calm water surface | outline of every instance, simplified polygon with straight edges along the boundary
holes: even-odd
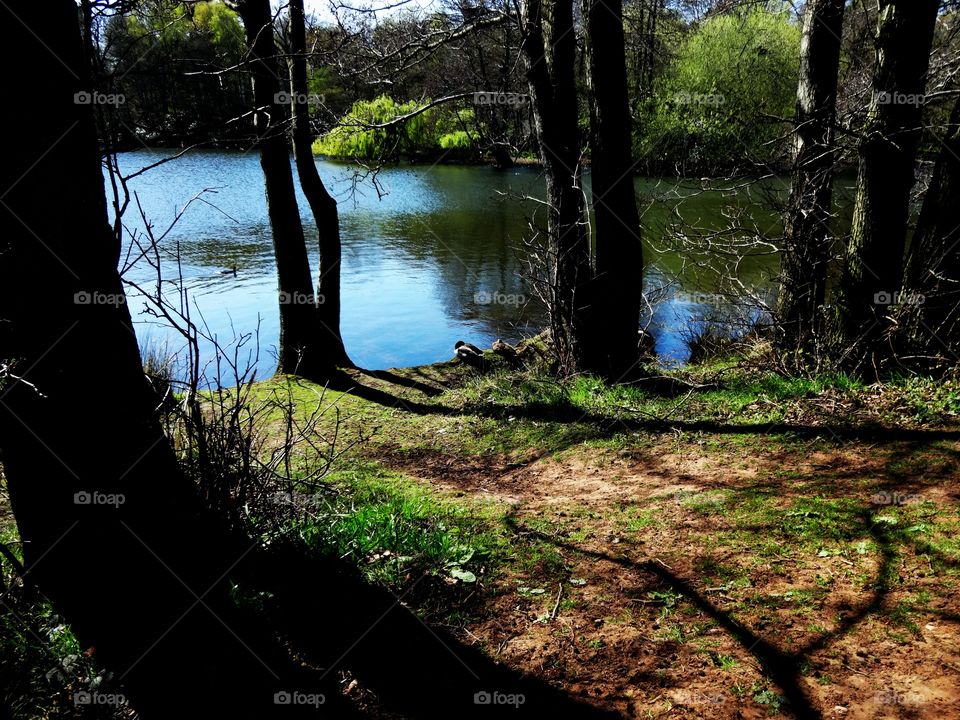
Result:
[[[544,314],[525,282],[528,223],[543,208],[523,196],[543,197],[543,181],[536,169],[501,171],[486,167],[434,166],[384,168],[373,184],[369,178],[357,181],[352,167],[317,160],[321,176],[339,201],[343,250],[342,287],[342,330],[349,354],[359,366],[375,369],[429,363],[448,359],[458,338],[486,347],[498,336],[513,342],[544,327]],[[197,150],[135,178],[129,183],[156,235],[167,232],[162,241],[164,274],[175,279],[177,251],[193,311],[225,343],[238,334],[259,332],[261,377],[272,372],[278,333],[276,279],[261,171],[256,153]],[[636,185],[643,202],[647,265],[643,270],[645,283],[651,287],[675,280],[648,319],[658,339],[658,351],[666,361],[685,359],[684,327],[717,309],[692,292],[703,290],[700,272],[706,259],[662,251],[678,207],[686,222],[702,227],[725,227],[730,206],[748,210],[761,231],[776,235],[780,225],[755,188],[749,191],[697,193],[692,184],[679,188],[675,182],[640,178]],[[141,344],[165,345],[176,351],[183,345],[168,327],[143,312],[144,300],[131,290],[130,303]],[[747,285],[767,288],[776,266],[775,256],[754,257],[738,269]],[[120,167],[127,174],[175,153],[161,149],[123,154]],[[315,274],[317,265],[316,236],[307,202],[299,198]],[[124,275],[135,283],[149,283],[154,276],[148,264],[139,260]],[[135,202],[124,218],[129,233],[144,231]],[[783,188],[780,180],[765,186]],[[181,218],[166,232],[180,211]]]

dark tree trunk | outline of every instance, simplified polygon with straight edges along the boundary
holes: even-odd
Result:
[[[70,622],[83,647],[95,647],[95,658],[114,672],[143,718],[200,717],[269,717],[274,710],[273,693],[283,689],[276,675],[290,679],[289,666],[265,637],[249,632],[230,599],[228,577],[247,547],[236,548],[202,510],[194,488],[181,472],[152,412],[157,400],[145,378],[117,267],[121,244],[108,225],[102,172],[91,107],[73,103],[74,93],[89,89],[75,2],[61,0],[0,7],[0,17],[11,36],[2,51],[4,68],[23,62],[22,49],[31,48],[30,73],[7,73],[3,89],[6,97],[28,97],[40,78],[45,92],[44,108],[20,126],[4,157],[0,212],[0,447],[11,503],[21,536],[30,577]]]
[[[920,356],[910,364],[928,368],[933,364],[954,363],[960,348],[960,97],[953,107],[946,136],[941,140],[941,148],[921,210],[908,253],[904,291],[901,298],[899,344],[905,355]]]
[[[75,4],[68,0],[17,4],[15,13],[0,4],[0,18],[11,34],[0,61],[11,68],[24,48],[33,48],[30,73],[7,74],[3,90],[12,98],[36,93],[36,77],[44,78],[45,109],[23,125],[5,157],[0,188],[0,444],[7,487],[22,540],[28,580],[38,585],[101,664],[112,671],[144,720],[179,718],[351,718],[354,713],[341,696],[338,669],[351,668],[410,718],[490,718],[492,708],[474,701],[477,692],[523,693],[526,703],[509,712],[517,717],[607,718],[611,715],[580,704],[543,683],[494,664],[476,648],[463,646],[442,629],[429,629],[389,592],[366,587],[341,563],[307,557],[278,543],[269,550],[231,539],[218,520],[204,511],[192,483],[182,474],[153,414],[157,399],[144,376],[117,266],[121,244],[108,225],[102,173],[91,108],[73,103],[74,93],[87,89]],[[243,592],[263,591],[278,624],[267,634],[257,618],[240,613],[230,598],[233,580]],[[302,658],[322,659],[320,672],[301,671],[274,642],[272,632],[281,632]],[[322,707],[275,704],[276,692],[325,693]]]
[[[839,339],[846,364],[855,369],[867,363],[875,365],[889,355],[887,336],[890,326],[889,302],[902,285],[910,196],[914,181],[916,153],[921,133],[922,104],[933,34],[939,3],[935,0],[881,0],[877,31],[873,95],[863,139],[860,143],[858,185],[852,228],[838,300]]]
[[[326,356],[324,337],[327,333],[320,321],[295,189],[286,132],[283,125],[284,111],[270,0],[245,0],[235,4],[244,24],[250,55],[249,69],[252,75],[256,130],[258,134],[261,166],[263,172],[277,268],[280,312],[279,371],[316,379],[325,379],[333,361]]]
[[[652,96],[654,89],[655,72],[658,58],[657,26],[660,16],[663,11],[664,0],[640,0],[637,4],[640,10],[640,16],[638,25],[640,46],[641,50],[637,70],[637,101],[642,100]]]
[[[779,330],[778,345],[786,353],[807,353],[817,346],[822,336],[827,268],[830,252],[834,162],[834,132],[839,65],[845,0],[809,0],[806,6],[801,47],[800,77],[797,95],[795,126],[795,157],[790,202],[786,220],[778,309]]]
[[[583,369],[588,331],[586,316],[589,308],[588,287],[592,272],[589,234],[585,220],[583,192],[581,186],[580,155],[575,68],[576,37],[573,31],[573,0],[548,0],[546,6],[539,0],[525,0],[522,9],[522,49],[533,107],[534,122],[547,188],[547,229],[549,246],[547,303],[550,314],[551,334],[564,372],[574,373]]]
[[[331,368],[353,366],[344,348],[340,327],[341,301],[341,240],[337,203],[324,186],[316,166],[312,151],[312,135],[309,116],[309,91],[307,74],[305,17],[303,0],[290,0],[289,7],[290,56],[289,63],[292,105],[293,137],[294,156],[301,188],[310,206],[317,227],[320,256],[318,288],[318,316],[324,332],[316,342],[323,350],[323,359]]]
[[[482,114],[482,122],[477,107],[474,111],[476,133],[483,138],[494,160],[494,166],[498,169],[509,169],[515,164],[510,152],[511,147],[508,141],[508,127],[501,108],[489,105]],[[505,61],[501,68],[495,85],[491,79],[482,36],[476,44],[476,66],[474,76],[479,88],[494,88],[500,92],[508,92],[510,77],[510,24],[504,26],[504,40],[503,49],[506,55]]]
[[[592,197],[595,220],[595,274],[591,295],[593,301],[590,326],[594,336],[585,353],[587,369],[617,382],[636,370],[639,359],[638,339],[639,319],[642,299],[643,255],[640,233],[640,224],[634,186],[634,173],[621,0],[584,0],[583,9],[587,24],[591,129]]]

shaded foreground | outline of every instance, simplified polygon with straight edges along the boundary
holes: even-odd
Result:
[[[542,379],[512,375],[479,376],[459,368],[432,367],[357,378],[369,400],[342,397],[344,415],[383,425],[364,448],[354,473],[400,487],[413,484],[486,520],[503,543],[466,605],[446,621],[489,654],[627,717],[960,717],[956,580],[960,530],[956,384],[909,381],[886,387],[857,385],[844,378],[787,381],[748,363],[718,363],[685,375],[700,386],[665,397],[638,389],[606,390],[585,379],[563,387]]]
[[[332,637],[317,618],[349,618],[352,608],[312,593],[309,564],[249,568],[252,584],[272,591],[238,599],[242,608],[265,615],[278,633],[324,652],[299,658],[307,668],[327,667],[330,641],[347,655],[395,656],[402,677],[423,674],[421,688],[388,688],[394,693],[449,694],[431,686],[430,665],[473,668],[516,689],[515,679],[488,665],[491,659],[556,687],[555,709],[579,701],[624,717],[960,717],[957,604],[959,431],[954,418],[960,407],[957,383],[914,380],[882,386],[861,386],[845,378],[786,379],[764,370],[764,356],[756,355],[669,374],[653,383],[610,389],[586,377],[563,384],[529,373],[497,368],[483,374],[457,363],[376,373],[352,372],[322,395],[328,431],[364,439],[342,455],[324,480],[326,492],[301,498],[307,509],[293,535],[309,548],[344,558],[358,569],[357,577],[393,595],[370,595],[414,609],[427,625],[385,620],[357,648],[350,645],[360,626],[341,621]],[[390,717],[360,677],[338,671],[325,686],[366,717]],[[255,395],[284,387],[307,412],[322,389],[298,380],[278,378],[257,386]],[[480,706],[470,710],[496,717],[514,709]],[[525,690],[541,693],[536,681],[525,681]]]

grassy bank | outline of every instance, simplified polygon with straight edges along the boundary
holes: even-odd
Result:
[[[907,712],[913,717],[947,717],[957,710],[955,649],[960,643],[956,589],[960,556],[960,485],[958,476],[960,388],[954,380],[907,379],[869,387],[838,374],[794,379],[776,374],[762,349],[661,375],[648,381],[611,389],[588,377],[562,382],[531,372],[495,366],[484,373],[456,363],[373,373],[355,372],[336,389],[324,389],[297,379],[280,377],[255,385],[251,401],[287,392],[305,417],[321,405],[316,434],[341,450],[320,485],[291,498],[303,511],[285,531],[360,568],[368,579],[397,591],[429,622],[447,626],[500,659],[621,712],[639,717],[718,717],[791,716],[808,710],[825,716],[876,717]],[[91,682],[90,669],[68,680],[43,676],[19,635],[5,634],[4,656],[21,658],[19,687],[50,687]],[[52,655],[78,655],[62,629]],[[42,617],[49,607],[30,605]]]

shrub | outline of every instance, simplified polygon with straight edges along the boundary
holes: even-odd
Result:
[[[451,151],[472,153],[475,149],[476,137],[470,129],[474,121],[473,109],[456,110],[448,106],[436,106],[388,128],[375,128],[370,125],[382,125],[415,111],[423,105],[415,101],[400,103],[385,95],[373,100],[356,102],[349,113],[342,118],[339,125],[314,143],[313,153],[341,159],[394,161],[402,157],[413,158],[434,156]]]
[[[635,142],[635,152],[653,170],[681,165],[684,172],[712,172],[741,165],[776,163],[787,145],[776,140],[787,134],[787,121],[793,114],[799,71],[800,28],[785,5],[758,6],[744,12],[717,15],[703,22],[682,43],[674,63],[657,84],[653,97],[641,107]]]

